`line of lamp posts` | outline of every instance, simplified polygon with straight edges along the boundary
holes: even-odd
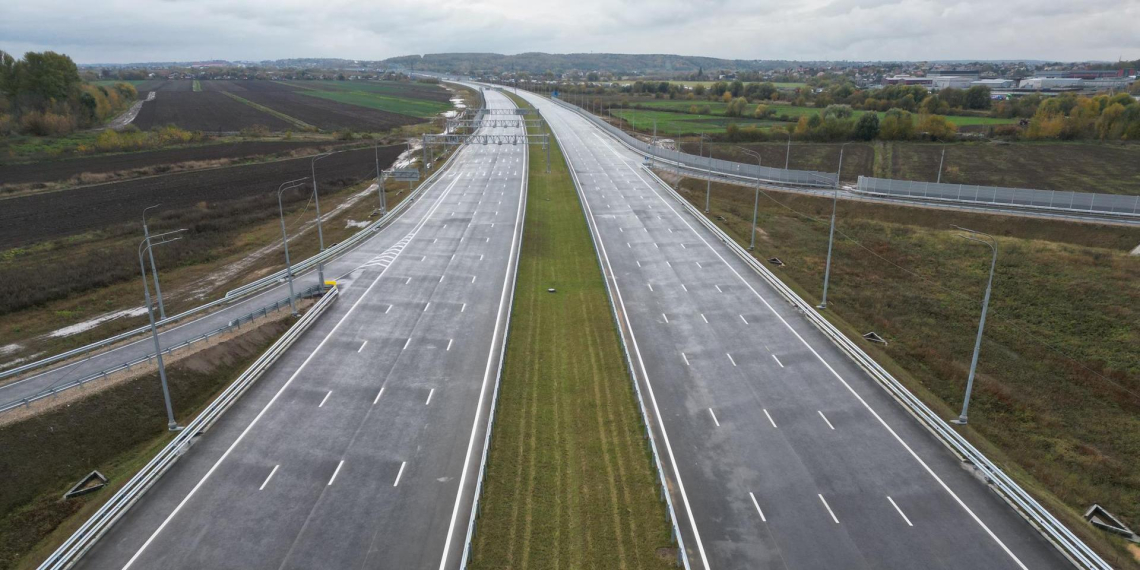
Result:
[[[150,235],[147,223],[146,212],[162,205],[158,204],[144,208],[142,217],[144,237],[138,248],[140,266],[144,288],[144,297],[166,411],[169,431],[178,431],[183,429],[175,419],[157,326],[158,322],[167,320],[157,271],[152,248],[183,239],[176,234],[187,232],[186,228]],[[278,187],[277,194],[288,285],[290,308],[293,316],[298,316],[295,300],[293,278],[294,274],[289,256],[287,228],[285,223],[282,194],[286,191],[306,186],[308,181],[312,181],[319,245],[319,251],[323,253],[325,249],[315,166],[317,161],[342,151],[335,151],[315,155],[311,161],[311,176],[284,182]],[[381,215],[387,212],[386,201],[383,190],[382,172],[379,167],[378,145],[374,148],[377,176],[377,188]],[[155,318],[154,304],[151,296],[144,253],[149,260],[157,301],[159,319]],[[323,258],[317,264],[318,285],[323,287],[325,283]]]
[[[991,235],[958,226],[951,226],[963,232],[959,237],[988,246],[992,252],[990,271],[983,300],[981,314],[970,366],[961,413],[952,423],[963,425],[968,423],[967,415],[978,362],[987,312],[990,299],[998,252],[996,239]],[[844,150],[848,143],[840,144],[839,162],[833,186],[833,206],[830,221],[828,246],[821,301],[817,308],[823,310],[827,308],[827,299],[833,250],[838,198]],[[758,223],[758,210],[761,181],[762,158],[758,152],[737,146],[736,149],[757,160],[757,172],[752,225],[749,250],[754,250]],[[712,145],[710,144],[708,159],[708,172],[704,213],[709,214],[711,205]],[[577,104],[596,114],[601,114],[600,104],[597,100],[591,101],[589,97],[581,96]],[[787,133],[787,146],[784,169],[787,170],[790,164],[791,134]],[[937,183],[940,183],[945,156],[945,148],[940,157]],[[707,134],[700,133],[698,156],[703,157],[703,144]],[[654,119],[653,138],[655,145],[657,134],[656,121]],[[612,108],[606,108],[612,113]]]

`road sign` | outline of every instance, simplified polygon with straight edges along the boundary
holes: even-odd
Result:
[[[418,181],[420,178],[420,171],[417,169],[394,169],[392,170],[385,170],[384,173],[387,178],[397,181]]]

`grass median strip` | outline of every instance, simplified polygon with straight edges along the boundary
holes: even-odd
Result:
[[[528,201],[513,313],[486,481],[474,542],[473,563],[474,568],[583,568],[588,567],[671,568],[676,557],[637,406],[610,311],[609,302],[588,229],[569,171],[558,147],[551,149],[551,173],[545,173],[545,157],[535,146],[530,156]]]

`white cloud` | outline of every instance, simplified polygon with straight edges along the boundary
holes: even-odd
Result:
[[[71,54],[78,62],[123,62],[222,59],[258,60],[291,57],[337,57],[374,60],[399,55],[458,51],[512,53],[531,51],[570,52],[667,53],[749,59],[800,59],[893,60],[1022,58],[1060,60],[1140,58],[1140,38],[1132,23],[1140,20],[1140,0],[1105,0],[1097,3],[1050,0],[833,0],[656,0],[576,0],[570,3],[535,0],[443,0],[434,4],[408,0],[353,1],[247,0],[84,1],[72,0],[18,0],[5,6],[0,23],[0,49],[13,52],[50,49]]]

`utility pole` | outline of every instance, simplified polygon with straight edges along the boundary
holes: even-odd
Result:
[[[152,276],[156,290],[156,294],[160,313],[160,320],[165,320],[166,318],[163,299],[160,287],[157,269],[153,255],[153,250],[148,247],[149,260],[152,268]],[[162,204],[157,204],[143,209],[143,217],[144,236],[149,244],[150,236],[146,220],[146,214],[147,210],[158,207]]]
[[[946,149],[943,147],[941,154],[940,162],[939,167],[936,183],[940,183],[943,167]]]
[[[972,235],[960,235],[962,238],[984,244],[991,248],[992,254],[991,267],[983,302],[981,315],[972,358],[962,410],[959,418],[951,422],[961,425],[967,425],[967,413],[978,361],[988,306],[991,296],[992,286],[996,265],[997,254],[996,239],[990,235],[957,226],[951,226]],[[973,236],[983,236],[983,240]]]
[[[827,258],[825,268],[825,277],[823,287],[823,292],[821,302],[816,308],[822,309],[826,309],[827,303],[827,295],[829,283],[830,267],[832,256],[836,217],[838,191],[840,187],[840,177],[841,173],[844,147],[849,143],[844,143],[841,147],[839,158],[839,167],[835,183],[833,197],[833,209],[831,217]]]
[[[706,197],[706,203],[705,212],[706,214],[710,213],[711,194],[712,162],[712,147],[710,143],[710,151],[708,163],[708,171]]]
[[[283,238],[283,243],[287,273],[287,278],[290,295],[289,299],[291,310],[293,316],[299,316],[295,304],[295,295],[293,283],[293,273],[290,261],[288,247],[288,241],[286,228],[283,211],[282,195],[282,191],[300,187],[306,178],[302,178],[282,183],[279,187],[277,194],[279,205],[280,220]]]
[[[165,405],[168,418],[168,430],[177,431],[182,429],[177,423],[174,416],[163,358],[147,280],[143,251],[144,247],[149,252],[154,245],[159,245],[176,241],[182,238],[165,239],[155,244],[151,244],[151,236],[147,236],[139,245],[139,258],[144,286],[144,295],[155,351],[155,356],[159,372],[161,385],[163,392]],[[173,231],[157,234],[154,238],[164,238],[169,235],[185,231],[185,228]]]
[[[789,170],[790,161],[791,133],[790,131],[786,133],[788,138],[787,143],[786,157],[785,166],[785,170]]]
[[[386,197],[385,197],[383,184],[382,171],[379,164],[378,153],[378,140],[374,144],[374,149],[376,170],[379,204],[382,217],[386,212]]]
[[[311,172],[316,213],[316,219],[318,228],[319,246],[319,252],[323,253],[324,249],[322,220],[319,202],[319,195],[317,181],[315,174],[315,162],[326,157],[331,156],[332,152],[314,157],[311,162]],[[323,271],[323,259],[318,262],[318,283],[322,288],[325,282]]]
[[[741,147],[737,147],[739,150],[756,157],[758,169],[756,181],[756,185],[754,203],[754,211],[752,229],[749,250],[754,250],[757,230],[758,214],[758,203],[760,190],[761,160],[761,155],[757,152],[746,149]]]

